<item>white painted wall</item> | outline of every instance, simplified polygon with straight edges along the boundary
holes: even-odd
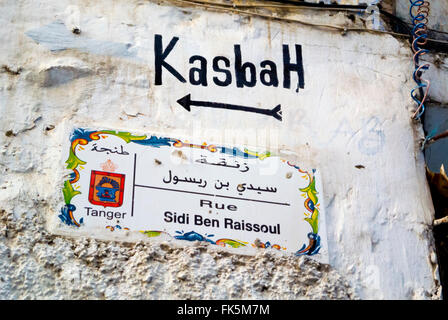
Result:
[[[428,28],[431,29],[444,32],[448,32],[448,23],[446,17],[448,13],[448,3],[445,1],[433,0],[429,0],[429,7],[428,24]],[[409,23],[413,23],[409,12],[410,6],[410,0],[396,0],[396,13],[400,18]],[[413,11],[416,15],[417,7]]]
[[[284,298],[291,299],[308,298],[423,299],[440,297],[437,267],[430,226],[433,218],[433,209],[425,178],[423,158],[418,143],[423,133],[410,119],[414,106],[410,98],[412,64],[409,45],[390,36],[365,33],[349,33],[344,36],[337,32],[216,12],[136,1],[6,1],[2,3],[0,39],[6,44],[0,54],[0,63],[5,66],[0,74],[0,145],[0,207],[2,215],[0,297],[5,298]],[[178,135],[237,145],[246,144],[293,151],[301,162],[320,168],[323,182],[322,198],[325,204],[330,267],[323,267],[305,259],[293,257],[275,258],[274,253],[260,253],[257,257],[229,256],[206,247],[202,249],[170,249],[170,245],[108,243],[51,236],[43,229],[44,221],[56,215],[61,198],[60,158],[64,141],[64,126],[72,124],[98,126]],[[270,58],[281,64],[281,44],[302,44],[305,74],[305,90],[258,87],[249,89],[221,88],[212,85],[206,88],[182,84],[164,72],[164,86],[154,86],[153,53],[154,34],[162,34],[167,40],[176,35],[180,40],[170,56],[184,75],[188,70],[187,60],[193,53],[209,57],[221,54],[232,58],[233,44],[241,44],[244,59],[255,62]],[[273,106],[282,100],[283,122],[248,114],[194,110],[188,113],[175,102],[188,92],[209,99],[224,99],[230,103],[245,100]],[[324,14],[320,18],[323,23],[341,23],[341,14],[332,18]],[[75,25],[82,31],[79,36],[70,32]]]
[[[429,94],[430,100],[443,104],[448,102],[448,93],[446,89],[446,84],[448,80],[448,55],[445,53],[440,53],[430,52],[420,56],[421,60],[420,64],[429,64],[429,69],[424,72],[422,78],[431,82]],[[447,18],[448,12],[448,1],[432,0],[429,3],[429,13],[427,26],[430,31],[429,38],[434,38],[439,41],[448,41],[448,22]],[[409,12],[410,4],[408,0],[396,0],[396,15],[411,26],[412,26],[412,20]],[[417,13],[417,6],[413,11],[415,16]]]

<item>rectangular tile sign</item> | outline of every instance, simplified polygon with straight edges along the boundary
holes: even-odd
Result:
[[[75,128],[70,136],[65,166],[71,173],[63,186],[64,203],[59,212],[58,228],[65,228],[71,234],[80,233],[94,237],[100,234],[124,234],[135,231],[143,238],[166,237],[189,241],[204,241],[221,246],[243,250],[250,248],[271,248],[300,255],[315,255],[321,260],[327,253],[323,209],[320,199],[320,176],[316,170],[306,170],[267,151],[258,152],[242,147],[227,147],[201,142],[197,144],[170,137],[151,135],[137,135],[126,132]]]

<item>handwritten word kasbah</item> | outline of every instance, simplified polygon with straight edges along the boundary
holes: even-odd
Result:
[[[253,87],[257,84],[258,80],[265,86],[279,87],[279,76],[276,63],[270,60],[264,60],[259,63],[260,71],[258,72],[256,64],[249,61],[243,61],[240,44],[234,44],[233,56],[234,66],[231,68],[231,58],[224,56],[216,56],[212,58],[211,63],[214,74],[212,79],[214,84],[218,86],[225,87],[231,85],[234,81],[237,88]],[[182,75],[175,66],[173,62],[168,63],[169,56],[175,47],[180,38],[174,36],[164,48],[162,35],[156,34],[154,41],[155,65],[155,85],[162,85],[162,74],[164,69],[182,83],[187,83],[187,77],[190,84],[200,86],[208,86],[209,82],[208,76],[209,62],[206,58],[200,55],[194,55],[190,57],[188,62],[191,66],[188,75]],[[297,84],[296,91],[300,88],[304,90],[304,74],[301,45],[295,44],[295,60],[291,58],[289,44],[282,44],[282,50],[283,60],[282,85],[284,89],[291,89],[291,75],[297,72]]]

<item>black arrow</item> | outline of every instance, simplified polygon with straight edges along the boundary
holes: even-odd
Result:
[[[270,109],[263,109],[251,107],[229,104],[219,103],[215,102],[199,101],[195,101],[191,100],[191,94],[187,94],[187,95],[177,101],[180,105],[184,107],[187,111],[191,110],[190,106],[195,106],[217,108],[235,110],[258,113],[271,116],[280,121],[282,121],[282,113],[280,104],[275,107],[276,108]]]

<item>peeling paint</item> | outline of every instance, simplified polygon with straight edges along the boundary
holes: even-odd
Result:
[[[127,42],[127,44],[104,41],[99,41],[82,36],[78,36],[81,32],[70,32],[62,21],[56,21],[36,29],[29,30],[25,34],[36,42],[43,45],[52,51],[61,51],[69,49],[75,49],[84,52],[101,55],[117,56],[127,58],[136,58],[136,52],[131,50],[132,44]]]

